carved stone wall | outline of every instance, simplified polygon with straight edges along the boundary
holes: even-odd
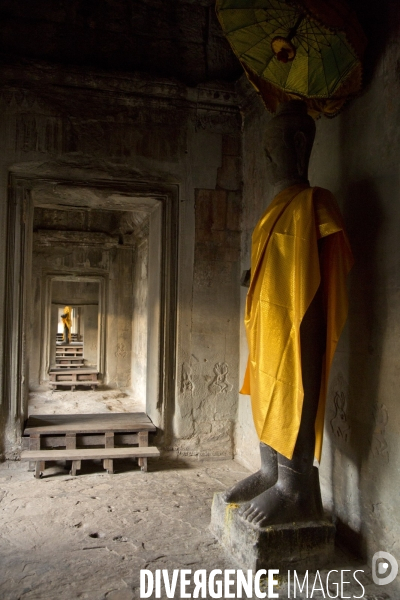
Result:
[[[217,189],[197,189],[195,195],[195,238],[191,328],[192,354],[180,364],[180,386],[178,399],[180,415],[178,432],[186,441],[181,443],[181,452],[187,455],[214,456],[231,456],[233,451],[233,431],[237,407],[238,375],[238,351],[239,279],[241,212],[241,199],[240,138],[224,135],[222,141],[222,163],[217,175]]]

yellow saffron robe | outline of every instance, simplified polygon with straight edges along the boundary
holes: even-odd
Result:
[[[326,320],[326,351],[323,363],[321,390],[315,427],[316,438],[315,457],[320,461],[321,454],[327,386],[330,368],[339,337],[347,317],[348,305],[346,277],[353,263],[353,257],[338,206],[332,194],[323,188],[312,188],[305,184],[296,184],[278,194],[259,221],[252,235],[251,279],[246,302],[245,324],[249,350],[249,359],[241,393],[251,395],[254,424],[260,440],[288,458],[292,458],[300,425],[304,395],[301,368],[300,324],[321,282],[323,291]],[[325,238],[319,255],[318,241]]]
[[[69,306],[65,306],[64,310],[65,318],[63,315],[61,318],[63,324],[68,330],[68,340],[63,339],[66,341],[71,342],[71,330],[72,324],[71,313],[71,309]],[[65,333],[63,333],[63,338],[65,337]]]

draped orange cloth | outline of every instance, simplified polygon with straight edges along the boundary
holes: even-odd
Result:
[[[71,307],[67,306],[66,305],[64,309],[64,313],[61,317],[62,322],[65,327],[67,327],[68,331],[68,340],[64,339],[65,342],[71,342],[71,329],[72,325],[71,312]],[[63,333],[63,338],[65,338],[65,333]]]
[[[241,394],[251,394],[253,417],[256,430],[260,440],[288,458],[292,458],[300,425],[304,395],[301,367],[300,324],[321,282],[326,316],[326,351],[323,363],[321,390],[315,427],[316,438],[315,457],[320,461],[321,454],[327,386],[330,368],[339,337],[347,317],[348,305],[346,277],[353,263],[353,257],[338,206],[332,194],[323,188],[312,188],[305,184],[297,184],[286,189],[277,195],[256,226],[252,238],[251,279],[246,302],[245,322],[249,351],[249,359]],[[318,241],[325,237],[319,254]]]

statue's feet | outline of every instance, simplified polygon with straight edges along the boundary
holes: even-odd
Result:
[[[260,470],[239,482],[223,494],[224,501],[228,503],[236,503],[245,502],[254,498],[267,490],[276,483],[277,478],[277,474],[272,471]]]
[[[279,482],[245,504],[238,511],[241,517],[248,521],[261,527],[274,524],[282,524],[290,522],[301,522],[320,519],[322,516],[316,501],[313,486],[304,481],[304,487],[297,489],[289,488]]]

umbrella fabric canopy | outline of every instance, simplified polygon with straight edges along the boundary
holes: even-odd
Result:
[[[363,32],[354,14],[342,0],[217,0],[216,5],[217,14],[228,41],[241,62],[249,79],[261,94],[268,109],[274,113],[280,102],[302,97],[307,103],[310,114],[316,116],[322,112],[328,116],[335,116],[349,97],[360,92],[362,80],[362,58],[366,42]]]

